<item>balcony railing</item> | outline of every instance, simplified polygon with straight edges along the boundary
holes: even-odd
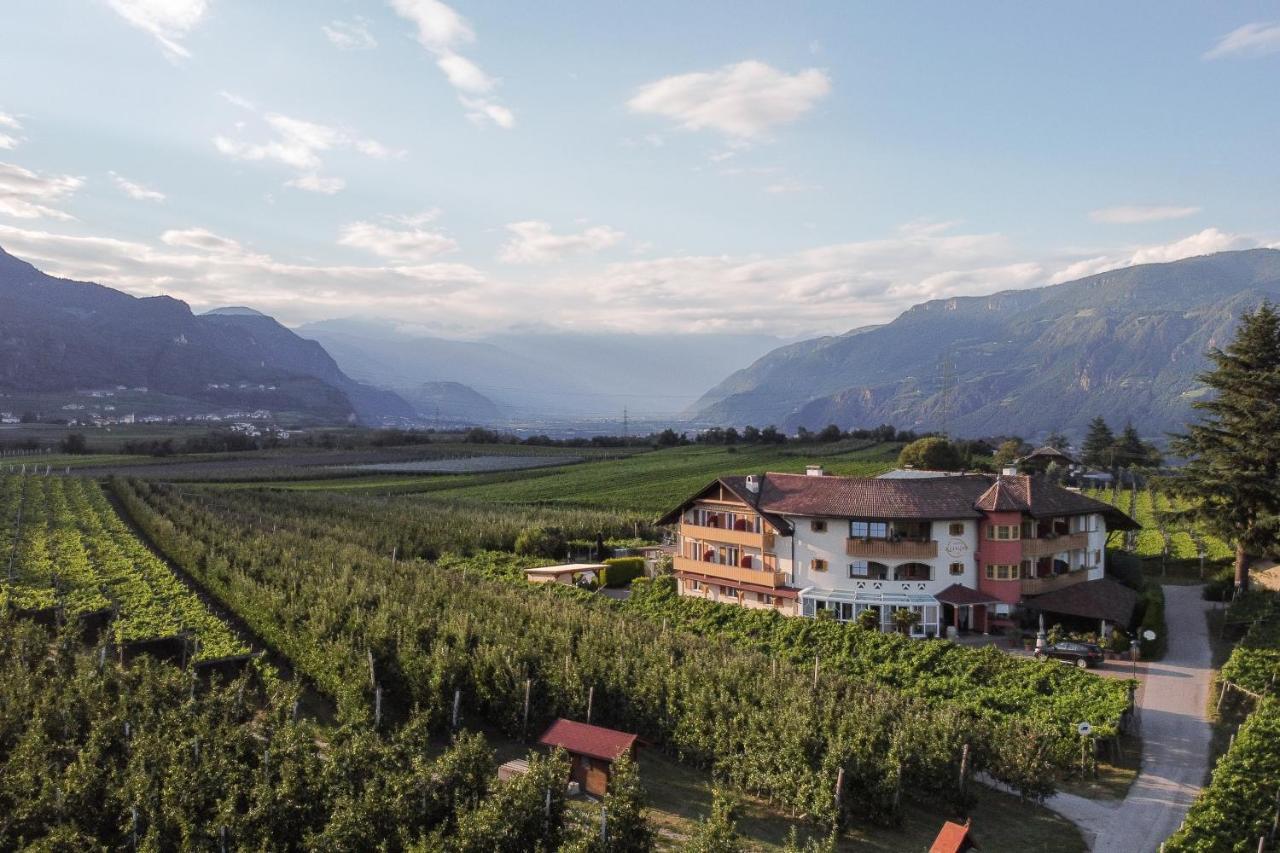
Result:
[[[1089,568],[1078,568],[1063,574],[1049,576],[1038,578],[1025,578],[1021,580],[1021,594],[1026,595],[1035,595],[1055,591],[1088,580],[1090,572]]]
[[[674,559],[675,571],[692,573],[739,582],[774,588],[785,586],[786,576],[783,572],[751,569],[702,561],[676,555]]]
[[[774,546],[774,534],[770,532],[756,532],[726,528],[702,526],[686,523],[681,523],[680,532],[682,536],[704,541],[750,547],[765,550],[772,550]]]
[[[1024,559],[1032,559],[1075,550],[1088,549],[1088,532],[1083,532],[1068,534],[1063,534],[1055,536],[1022,540],[1022,553]]]
[[[938,556],[938,543],[932,540],[924,541],[870,539],[848,538],[846,550],[848,556],[875,558],[881,557],[909,559],[932,559]]]

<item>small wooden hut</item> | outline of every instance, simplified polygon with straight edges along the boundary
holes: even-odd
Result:
[[[579,722],[557,718],[538,740],[541,745],[562,748],[569,754],[571,761],[570,780],[577,782],[586,793],[603,797],[607,790],[613,763],[625,754],[633,751],[637,741],[637,735]]]

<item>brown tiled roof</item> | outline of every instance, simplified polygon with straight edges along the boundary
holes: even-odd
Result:
[[[975,474],[927,478],[869,478],[770,473],[761,476],[759,492],[746,490],[746,476],[727,476],[715,481],[659,519],[659,524],[675,523],[686,505],[720,483],[744,502],[758,510],[767,521],[784,534],[791,529],[787,517],[865,518],[889,520],[914,520],[980,518],[984,512],[1009,511],[1044,517],[1097,513],[1105,514],[1109,529],[1137,529],[1139,525],[1115,507],[1053,484],[1040,476]]]
[[[977,500],[974,505],[985,512],[1020,512],[1029,510],[1029,505],[1017,494],[1009,481],[1015,478],[999,477]]]
[[[1109,504],[1088,497],[1078,492],[1063,488],[1052,483],[1043,477],[1028,475],[1000,476],[978,501],[977,506],[985,511],[1022,511],[1034,517],[1047,517],[1089,513],[1103,513],[1107,518],[1109,529],[1136,529],[1140,526],[1125,514]]]
[[[760,507],[770,512],[786,516],[827,516],[841,518],[870,518],[892,520],[981,517],[974,505],[975,499],[990,485],[990,479],[980,475],[914,479],[885,479],[769,473],[763,477],[760,492]],[[725,478],[727,484],[735,478]]]
[[[637,735],[579,722],[557,718],[538,740],[540,744],[553,747],[561,747],[570,753],[579,754],[611,762],[615,761],[634,746],[637,739]]]
[[[1086,581],[1026,599],[1023,604],[1029,608],[1047,612],[1087,618],[1104,619],[1114,624],[1124,626],[1128,624],[1133,614],[1138,596],[1134,590],[1108,578]]]
[[[1031,453],[1019,460],[1021,462],[1044,459],[1051,461],[1063,461],[1069,464],[1078,464],[1074,459],[1062,451],[1050,446],[1043,446],[1032,451]]]

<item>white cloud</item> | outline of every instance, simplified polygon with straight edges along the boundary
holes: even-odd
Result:
[[[84,182],[82,178],[66,175],[44,175],[13,164],[0,163],[0,214],[18,218],[29,219],[45,217],[64,220],[73,219],[70,215],[50,205],[62,201],[82,186]]]
[[[1089,216],[1095,222],[1111,224],[1138,224],[1186,218],[1200,212],[1200,208],[1193,206],[1147,205],[1134,205],[1105,208],[1092,211]]]
[[[804,193],[816,191],[820,189],[818,185],[791,179],[787,179],[766,185],[765,192],[772,194],[783,194]]]
[[[203,228],[191,228],[178,230],[168,230],[162,233],[160,240],[167,245],[175,247],[193,249],[201,251],[228,254],[237,254],[242,252],[242,247],[237,241],[223,237]]]
[[[417,40],[427,49],[433,51],[443,51],[474,40],[474,34],[466,20],[450,6],[438,0],[391,0],[391,5],[396,13],[417,26]]]
[[[108,5],[131,25],[150,34],[159,41],[166,55],[172,59],[189,57],[189,52],[181,42],[200,22],[208,11],[208,0],[108,0]]]
[[[699,72],[666,77],[641,87],[627,104],[633,112],[659,115],[673,120],[688,130],[711,129],[738,138],[754,137],[777,125],[794,121],[807,112],[831,90],[831,82],[826,73],[813,67],[790,75],[762,62],[752,60],[726,66],[711,72]]]
[[[237,241],[200,228],[165,231],[158,244],[99,236],[73,236],[0,225],[0,245],[53,275],[103,283],[140,296],[166,294],[185,300],[199,309],[231,304],[248,304],[293,323],[372,311],[395,316],[445,316],[454,307],[478,317],[486,311],[486,298],[471,293],[486,280],[480,272],[464,264],[450,263],[358,266],[290,263],[244,249]]]
[[[489,92],[495,85],[494,80],[484,73],[475,63],[456,53],[443,53],[437,59],[437,65],[445,74],[451,85],[464,92],[477,93]]]
[[[376,140],[359,136],[343,129],[277,113],[267,112],[259,116],[272,135],[264,142],[251,142],[239,137],[220,135],[214,137],[213,144],[219,152],[233,159],[254,162],[275,162],[299,172],[285,186],[325,194],[335,194],[345,187],[344,179],[318,174],[324,165],[321,154],[338,149],[352,149],[367,156],[379,159],[403,155],[403,151],[394,151]],[[224,91],[222,96],[233,104],[256,113],[256,109],[249,101]]]
[[[368,28],[366,19],[357,15],[352,21],[345,21],[335,20],[326,25],[322,25],[322,31],[333,45],[342,50],[358,50],[371,49],[377,47],[377,41]]]
[[[1255,22],[1240,27],[1221,37],[1214,47],[1204,54],[1203,58],[1209,60],[1225,58],[1255,58],[1280,52],[1280,22]]]
[[[114,184],[124,193],[134,200],[163,202],[166,198],[166,194],[142,185],[114,172],[109,173]]]
[[[621,232],[607,226],[594,226],[576,234],[554,235],[548,222],[531,220],[507,224],[507,229],[513,236],[500,248],[499,257],[503,262],[515,264],[541,264],[560,260],[567,255],[594,252],[616,245],[625,235]]]
[[[1170,243],[1135,247],[1120,252],[1108,253],[1073,261],[1050,277],[1049,283],[1065,282],[1111,270],[1142,264],[1163,263],[1219,252],[1255,248],[1265,244],[1253,237],[1225,233],[1212,227]]]
[[[466,117],[473,122],[479,124],[490,122],[504,129],[512,129],[515,125],[515,118],[513,113],[507,108],[498,103],[485,99],[478,99],[459,97],[460,102],[467,110]]]
[[[11,150],[17,147],[23,140],[17,135],[0,130],[0,149]],[[0,128],[12,131],[18,131],[22,130],[22,125],[18,119],[7,113],[0,111]]]
[[[306,173],[286,182],[285,186],[325,195],[333,195],[344,189],[346,184],[342,178],[321,176],[315,173]]]
[[[459,53],[459,48],[475,41],[475,34],[467,20],[450,6],[438,0],[390,0],[391,7],[399,16],[415,25],[417,41],[436,57],[436,64],[456,91],[469,119],[477,124],[490,123],[507,130],[515,126],[515,117],[511,110],[492,97],[480,98],[475,96],[489,94],[497,85],[497,81],[484,72],[477,64]]]
[[[422,263],[436,256],[457,250],[457,242],[446,235],[419,228],[395,229],[364,221],[358,221],[346,225],[341,231],[338,242],[341,245],[362,249],[384,258]]]

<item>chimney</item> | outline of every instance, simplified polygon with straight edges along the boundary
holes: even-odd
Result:
[[[824,476],[824,468],[820,465],[812,464],[806,466],[806,475],[813,477],[820,477]]]
[[[1016,466],[1010,465],[1002,468],[1001,472],[1002,476],[1016,476],[1018,472]]]
[[[745,486],[748,491],[754,494],[758,494],[760,487],[760,479],[758,475],[751,474],[746,477]]]

